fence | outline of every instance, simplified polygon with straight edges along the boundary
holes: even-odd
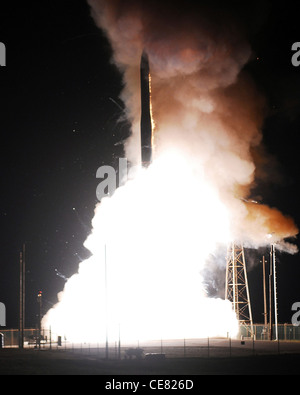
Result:
[[[35,329],[26,329],[24,332],[24,347],[35,349],[70,352],[76,354],[89,355],[100,358],[121,359],[128,357],[127,352],[130,348],[132,350],[143,349],[143,355],[148,354],[164,354],[168,358],[204,358],[227,357],[271,354],[288,353],[300,353],[300,328],[287,324],[278,326],[279,341],[265,341],[264,325],[254,325],[254,338],[248,338],[249,334],[245,328],[242,328],[241,333],[243,337],[239,339],[221,338],[188,339],[170,340],[162,339],[154,341],[139,341],[128,343],[122,341],[109,342],[107,348],[105,343],[91,343],[87,342],[77,343],[73,343],[64,337],[58,336],[48,331],[43,331],[39,337],[39,331]],[[19,334],[18,330],[3,330],[4,340],[4,348],[18,347],[19,341]]]
[[[290,324],[278,324],[278,336],[279,340],[284,341],[291,341],[300,340],[300,326],[297,327]],[[253,328],[254,336],[255,340],[269,340],[269,334],[268,329],[263,325],[254,325]],[[241,336],[246,337],[251,337],[251,331],[250,327],[241,327]],[[273,336],[273,340],[275,337],[275,325],[273,325],[272,330]]]
[[[1,330],[1,332],[4,336],[4,343],[5,347],[11,347],[11,348],[20,346],[19,345],[19,330],[17,329],[4,329],[6,330]],[[31,342],[36,335],[37,331],[36,329],[25,329],[24,332],[24,337],[26,342]]]

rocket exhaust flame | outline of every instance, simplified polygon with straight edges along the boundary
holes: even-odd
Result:
[[[96,24],[106,32],[114,51],[114,61],[123,73],[125,85],[121,97],[126,106],[126,114],[132,125],[132,134],[125,144],[126,156],[133,165],[140,165],[142,145],[142,163],[151,164],[125,185],[117,190],[112,198],[106,198],[96,207],[92,231],[84,245],[93,253],[89,260],[81,263],[77,274],[68,280],[56,306],[48,312],[43,321],[44,328],[51,326],[52,333],[65,335],[71,341],[104,341],[107,323],[111,340],[117,340],[119,323],[123,339],[171,338],[233,335],[237,333],[237,320],[228,301],[209,298],[205,290],[205,272],[211,256],[232,241],[240,242],[255,248],[269,244],[266,235],[273,232],[274,241],[280,241],[287,251],[294,253],[296,248],[284,242],[284,238],[297,236],[298,230],[293,221],[274,208],[251,202],[249,196],[255,177],[256,165],[253,154],[261,144],[264,101],[242,69],[249,59],[251,51],[232,15],[220,6],[217,12],[206,4],[187,1],[182,9],[182,2],[175,0],[89,0]],[[145,52],[151,65],[152,109],[155,122],[155,160],[151,159],[152,135],[148,63]],[[105,290],[104,253],[107,249],[107,300]],[[89,333],[82,333],[81,327],[89,328]],[[108,323],[104,322],[106,308],[108,312]],[[141,101],[141,89],[146,99]],[[225,284],[225,259],[224,255],[224,280]]]

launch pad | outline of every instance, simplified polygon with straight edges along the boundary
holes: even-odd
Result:
[[[118,359],[113,347],[110,350],[109,359],[104,359],[105,351],[87,344],[74,348],[67,348],[47,350],[23,349],[6,349],[0,350],[0,375],[59,375],[63,374],[70,375],[141,375],[155,375],[170,374],[180,376],[184,375],[223,374],[235,375],[240,374],[275,374],[279,375],[290,374],[298,374],[300,359],[300,342],[286,343],[280,343],[280,349],[276,342],[255,342],[254,350],[252,341],[246,341],[243,347],[240,341],[231,341],[231,349],[229,340],[212,339],[209,349],[206,340],[199,341],[194,343],[186,342],[186,348],[183,347],[183,343],[164,344],[164,351],[167,357],[163,360],[139,359]],[[153,346],[147,350],[156,350]],[[159,343],[156,349],[160,351]]]

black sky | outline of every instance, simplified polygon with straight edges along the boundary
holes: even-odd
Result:
[[[121,141],[128,136],[129,128],[125,121],[119,121],[122,104],[118,98],[122,86],[120,74],[110,62],[111,50],[104,36],[95,26],[85,1],[45,0],[41,2],[8,2],[0,5],[0,40],[7,46],[7,67],[0,69],[1,109],[0,127],[1,137],[1,204],[0,301],[7,306],[7,327],[18,327],[18,257],[24,241],[27,245],[27,281],[26,326],[35,326],[36,298],[38,290],[43,289],[45,310],[56,302],[56,294],[63,289],[64,280],[56,276],[55,268],[68,277],[77,271],[79,261],[90,253],[82,246],[91,228],[91,221],[96,202],[96,170],[102,165],[114,165],[118,157],[123,155]],[[291,65],[291,45],[300,39],[300,30],[293,2],[285,2],[279,6],[270,5],[262,9],[262,17],[257,28],[250,38],[254,56],[246,68],[268,100],[269,109],[263,132],[267,152],[277,159],[276,166],[273,160],[265,162],[265,170],[269,175],[267,182],[259,182],[254,193],[264,198],[264,202],[292,216],[300,228],[299,190],[300,70]],[[279,321],[290,322],[292,303],[300,300],[300,268],[299,255],[278,254]],[[255,321],[262,321],[262,297],[261,268],[257,262],[264,251],[255,254],[248,250],[249,261],[257,264],[249,274],[250,289]]]

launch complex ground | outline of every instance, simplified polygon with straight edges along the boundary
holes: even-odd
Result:
[[[137,348],[136,344],[120,346],[110,344],[108,356],[104,345],[84,344],[76,345],[63,342],[61,346],[53,343],[50,350],[49,344],[41,344],[40,348],[32,344],[26,346],[23,350],[16,348],[4,348],[0,350],[0,375],[177,375],[244,374],[274,374],[278,375],[299,374],[300,352],[300,341],[255,341],[251,339],[239,340],[218,338],[210,339],[169,340],[142,343],[137,345],[145,351],[141,359],[134,358],[125,358],[127,347]],[[165,359],[155,358],[145,358],[148,352],[154,355],[164,355]]]

